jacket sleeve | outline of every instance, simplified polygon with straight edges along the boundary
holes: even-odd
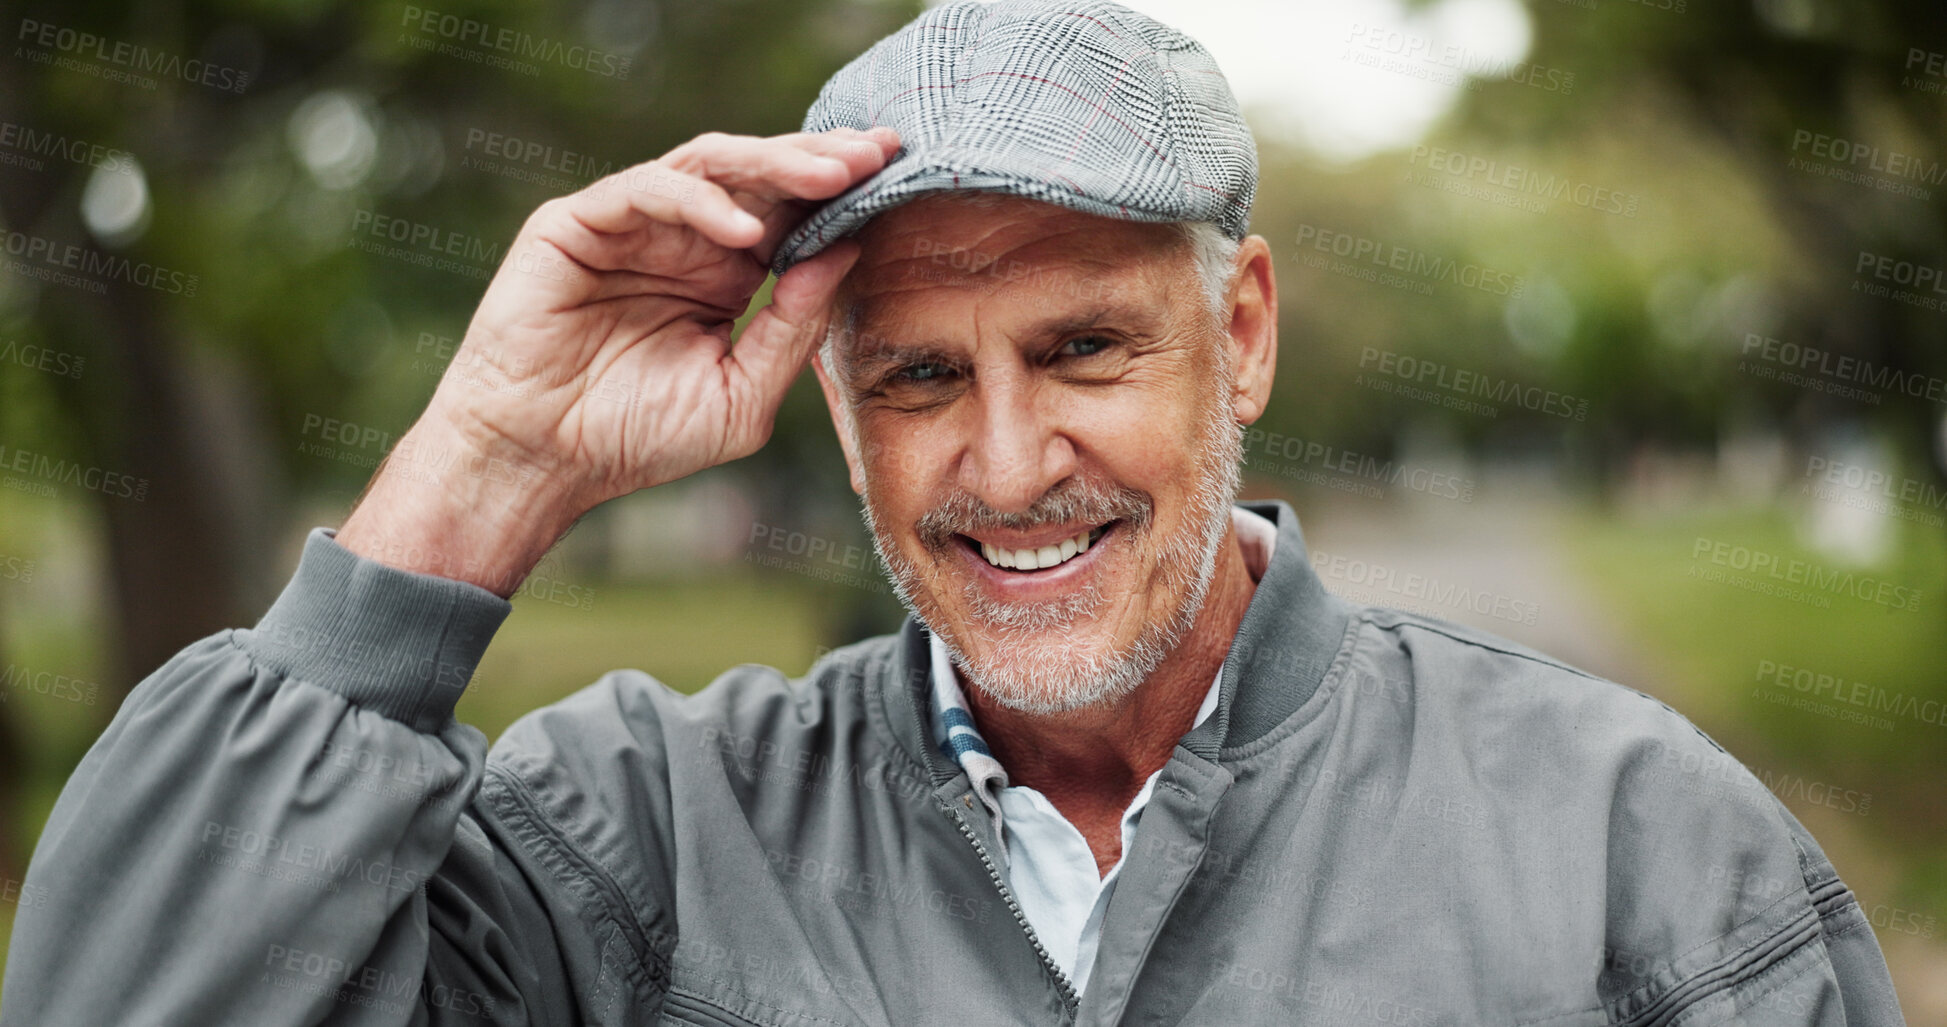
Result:
[[[1905,1022],[1891,977],[1868,917],[1807,829],[1779,802],[1776,810],[1789,826],[1802,869],[1803,884],[1816,917],[1816,934],[1804,947],[1819,957],[1790,979],[1771,983],[1759,977],[1742,983],[1740,1001],[1746,1022],[1811,1027],[1903,1027]]]
[[[309,536],[298,572],[254,630],[223,632],[190,645],[136,688],[67,782],[39,841],[27,874],[9,953],[0,1023],[8,1027],[122,1024],[553,1024],[576,1016],[549,916],[529,878],[468,808],[482,780],[486,746],[480,731],[454,722],[452,710],[485,647],[511,608],[505,600],[465,583],[401,571],[351,554],[320,528]]]

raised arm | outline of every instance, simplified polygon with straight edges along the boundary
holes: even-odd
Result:
[[[572,1023],[588,999],[566,975],[563,949],[594,944],[557,919],[483,819],[468,813],[484,774],[485,738],[451,714],[520,582],[573,521],[599,502],[751,453],[767,439],[780,398],[822,338],[831,295],[857,250],[843,245],[791,269],[733,347],[730,328],[764,280],[771,251],[807,208],[878,170],[898,143],[890,132],[839,132],[762,139],[710,134],[542,207],[522,227],[426,412],[390,454],[340,533],[313,532],[297,575],[255,629],[224,632],[192,644],[137,687],[65,786],[32,858],[10,948],[0,1022],[6,1025]]]

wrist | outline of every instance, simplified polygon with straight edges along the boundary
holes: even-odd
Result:
[[[338,543],[355,554],[399,569],[469,582],[504,598],[512,595],[533,568],[585,510],[575,504],[574,490],[560,487],[539,469],[518,458],[492,453],[431,417],[424,417],[405,434],[387,456],[336,537]]]

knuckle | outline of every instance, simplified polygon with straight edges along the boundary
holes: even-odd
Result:
[[[563,216],[568,201],[563,197],[555,197],[544,201],[537,206],[527,219],[525,227],[537,227],[557,221]]]

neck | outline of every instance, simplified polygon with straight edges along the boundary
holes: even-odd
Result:
[[[1119,852],[1119,817],[1150,775],[1167,763],[1178,741],[1192,728],[1195,716],[1224,660],[1255,589],[1234,529],[1227,525],[1206,599],[1186,637],[1140,685],[1119,702],[1053,714],[1029,714],[996,705],[976,688],[966,689],[983,737],[1013,784],[1032,787],[1044,795],[1087,835],[1091,833],[1084,821],[1101,822],[1105,815],[1116,825]]]

